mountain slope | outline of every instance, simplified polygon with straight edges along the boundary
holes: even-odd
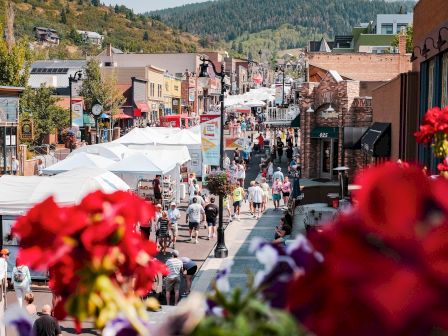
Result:
[[[94,31],[105,36],[104,46],[110,43],[115,47],[131,52],[191,52],[196,50],[198,46],[198,38],[188,33],[182,33],[157,20],[154,20],[143,15],[137,15],[124,6],[104,6],[97,0],[13,0],[15,11],[15,37],[27,37],[31,42],[35,40],[33,27],[38,26],[51,28],[57,31],[61,39],[61,46],[49,48],[50,56],[66,58],[67,57],[82,56],[86,53],[98,53],[98,50],[82,42],[76,30]],[[0,15],[1,23],[5,22],[4,15],[6,0],[0,0]]]
[[[404,11],[412,10],[413,1],[386,2],[382,0],[253,0],[220,0],[183,6],[149,13],[149,15],[160,19],[167,24],[170,24],[183,31],[191,32],[195,34],[208,36],[216,40],[224,39],[230,42],[245,33],[254,33],[269,29],[275,29],[284,24],[290,24],[296,27],[302,27],[318,33],[330,36],[350,33],[353,26],[362,22],[367,22],[375,19],[376,14],[383,13],[398,13],[401,7]]]

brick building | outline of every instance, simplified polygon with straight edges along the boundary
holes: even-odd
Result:
[[[321,178],[332,179],[336,177],[333,169],[339,166],[349,166],[351,174],[365,164],[365,156],[359,147],[359,138],[348,148],[344,144],[344,131],[351,130],[351,134],[355,133],[358,129],[366,131],[372,121],[371,97],[360,97],[360,81],[345,80],[336,71],[330,70],[319,83],[304,83],[300,92],[300,108],[302,112],[300,116],[302,141],[301,142],[301,163],[303,176],[309,178]]]
[[[419,93],[414,102],[419,108],[418,118],[420,124],[424,114],[429,108],[437,106],[441,107],[448,106],[448,1],[444,0],[420,0],[416,5],[414,9],[414,33],[413,40],[414,44],[412,62],[413,71],[417,72],[419,83]],[[431,149],[427,146],[420,145],[418,148],[418,162],[428,167],[434,174],[437,170],[437,165],[438,161],[432,154]]]

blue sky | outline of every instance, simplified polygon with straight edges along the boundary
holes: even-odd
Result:
[[[117,4],[121,5],[122,4],[134,10],[134,12],[139,13],[154,10],[173,7],[180,6],[184,4],[208,1],[206,0],[102,0],[106,5],[113,4],[113,5]]]

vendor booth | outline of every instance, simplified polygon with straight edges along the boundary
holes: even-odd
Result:
[[[187,114],[183,113],[185,114],[168,115],[160,117],[160,121],[161,125],[165,127],[188,128],[193,127],[195,124],[195,120],[198,118],[192,117],[191,117]]]
[[[8,260],[8,272],[10,272],[15,264],[15,261],[18,249],[18,244],[17,240],[6,240],[17,217],[25,213],[33,206],[51,196],[53,196],[58,205],[65,206],[77,204],[88,194],[95,191],[100,190],[106,193],[111,193],[120,190],[126,191],[130,189],[126,183],[114,174],[103,169],[95,168],[80,168],[51,177],[33,176],[15,176],[5,175],[0,178],[0,227],[2,239],[2,248],[8,248],[11,254]],[[46,273],[31,272],[33,279],[46,279]]]
[[[70,157],[80,153],[84,153],[98,155],[105,158],[115,161],[119,161],[123,159],[129,152],[129,148],[122,144],[109,142],[109,143],[96,144],[92,145],[83,146],[76,149],[67,156]]]

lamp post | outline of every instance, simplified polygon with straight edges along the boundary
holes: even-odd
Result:
[[[101,104],[97,103],[92,106],[92,113],[94,117],[95,121],[96,135],[96,139],[95,143],[98,144],[99,142],[99,136],[98,119],[100,115],[101,115],[103,111],[103,107]]]
[[[285,104],[285,100],[284,102],[285,96],[285,66],[277,66],[276,71],[278,72],[282,72],[282,106],[286,105]]]
[[[79,70],[75,72],[73,76],[71,74],[69,77],[69,81],[70,105],[70,114],[69,129],[70,127],[71,129],[73,120],[72,119],[72,112],[73,114],[72,103],[73,96],[72,87],[72,83],[75,82],[76,82],[82,79],[82,70]],[[73,145],[71,143],[70,145],[70,151],[71,153],[73,149]]]
[[[224,151],[224,134],[223,130],[224,122],[224,105],[225,83],[225,78],[224,63],[221,64],[221,70],[219,73],[216,69],[216,67],[213,62],[208,59],[201,57],[202,64],[200,66],[200,72],[198,77],[201,78],[208,77],[208,66],[211,65],[215,75],[221,78],[221,82],[220,105],[220,113],[221,111],[220,120],[220,170],[223,171],[224,169],[223,165]],[[225,233],[223,225],[223,210],[224,196],[220,195],[219,198],[219,213],[218,232],[218,236],[217,245],[215,249],[215,258],[226,258],[228,255],[228,250],[225,244]]]

